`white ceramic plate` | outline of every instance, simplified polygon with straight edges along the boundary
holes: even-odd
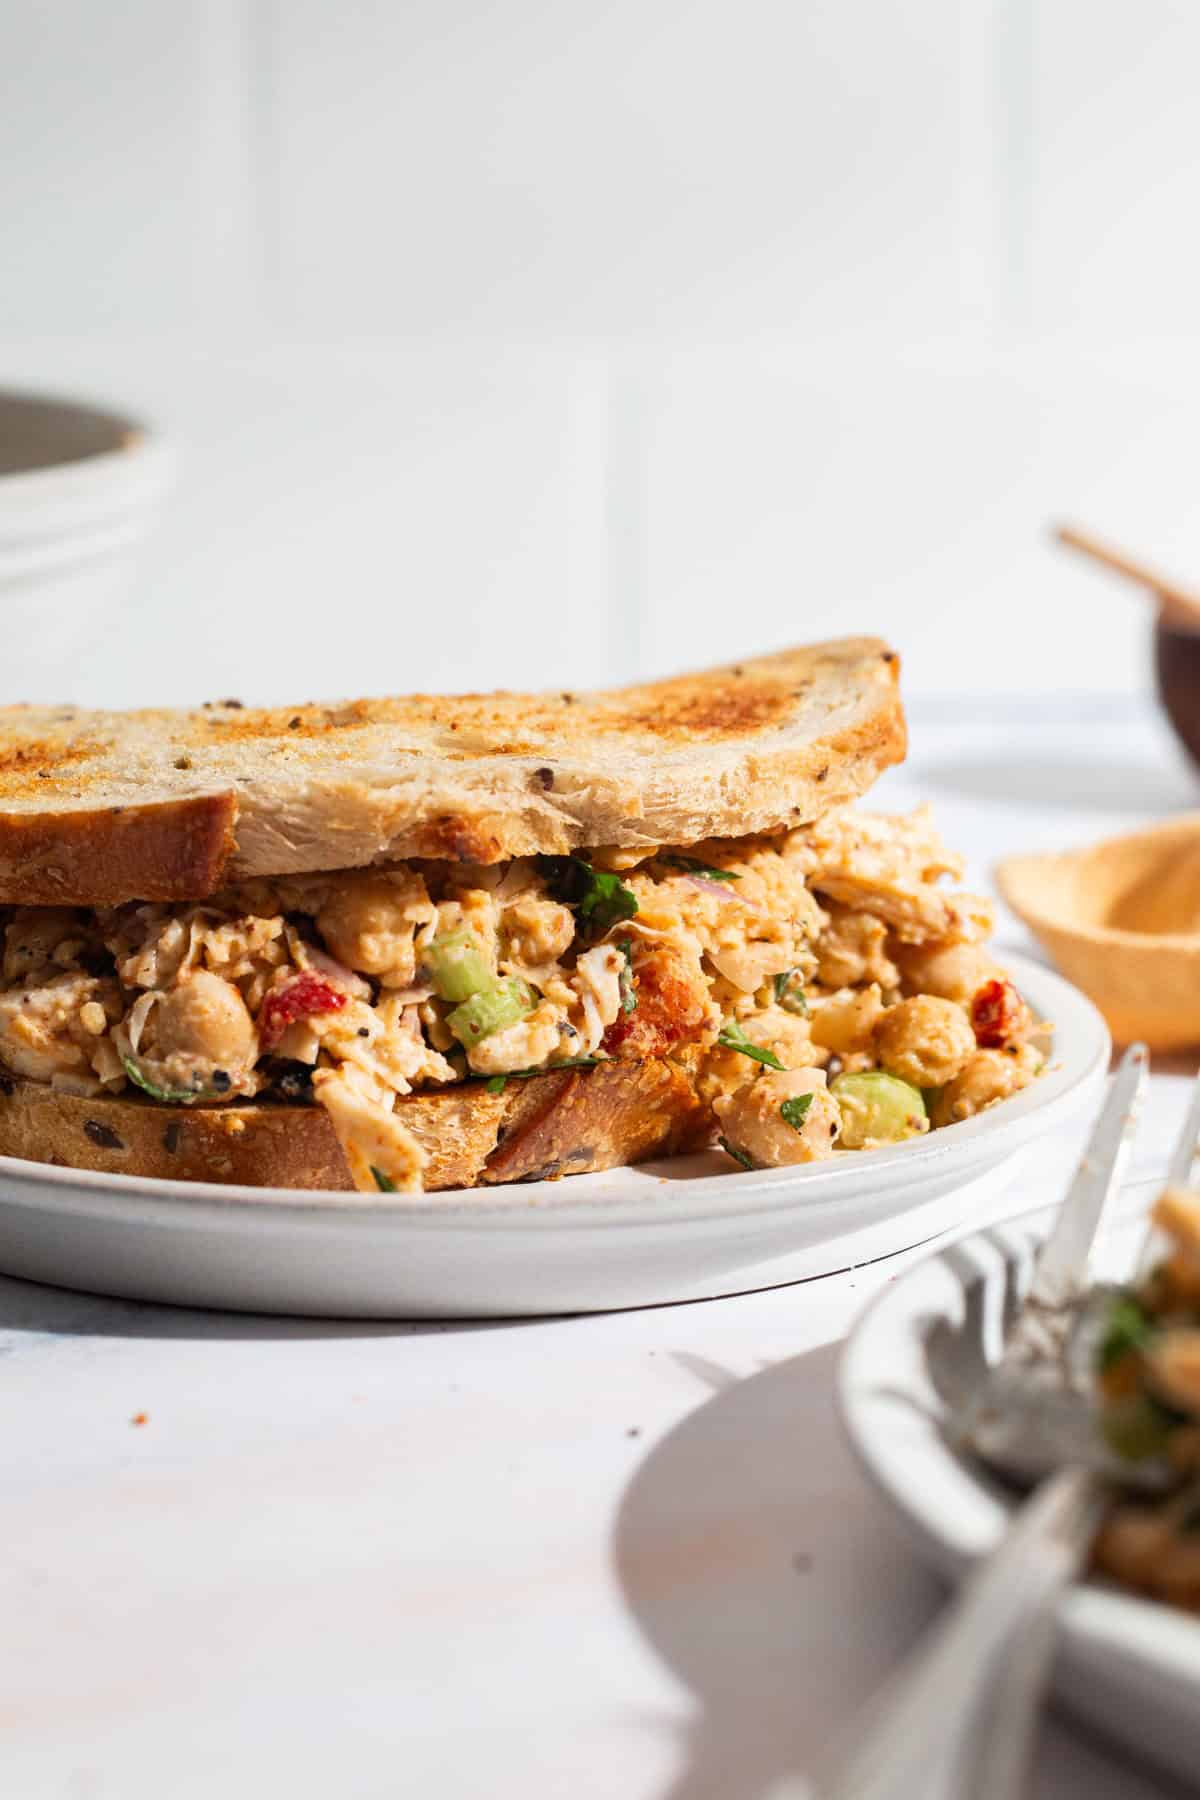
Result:
[[[839,1370],[839,1398],[844,1423],[864,1469],[928,1557],[953,1580],[1000,1539],[1015,1503],[1011,1494],[944,1441],[939,1423],[938,1332],[959,1324],[970,1289],[985,1308],[1000,1301],[1014,1268],[1027,1270],[1054,1214],[1046,1209],[949,1244],[900,1276],[867,1310],[850,1339]],[[1183,1777],[1191,1793],[1200,1764],[1200,1621],[1122,1590],[1095,1577],[1076,1584],[1062,1603],[1055,1687],[1062,1700],[1091,1723]],[[1123,1223],[1113,1235],[1111,1273],[1118,1275],[1128,1268],[1134,1240],[1161,1179],[1131,1186],[1122,1197]]]
[[[716,1296],[821,1275],[910,1247],[969,1221],[975,1207],[1009,1178],[1015,1155],[1094,1097],[1108,1064],[1109,1035],[1090,1001],[1041,966],[1010,956],[1007,964],[1036,1012],[1055,1023],[1053,1066],[1029,1089],[985,1114],[906,1144],[793,1169],[743,1173],[717,1152],[550,1182],[415,1196],[370,1196],[185,1183],[79,1172],[0,1157],[0,1268],[9,1274],[128,1297],[249,1310],[366,1317],[512,1316],[598,1310]]]

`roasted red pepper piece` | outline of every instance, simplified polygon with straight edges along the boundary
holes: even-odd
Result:
[[[983,1048],[1002,1048],[1017,1035],[1025,1014],[1024,1004],[1016,988],[1007,980],[996,978],[984,983],[974,994],[971,1005],[971,1021],[978,1045]]]
[[[283,987],[268,994],[264,1000],[258,1016],[258,1030],[261,1049],[265,1054],[270,1052],[291,1024],[308,1017],[338,1011],[346,1006],[349,996],[324,978],[307,971],[301,973]]]

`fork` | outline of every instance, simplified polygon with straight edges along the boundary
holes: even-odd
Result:
[[[947,1617],[856,1723],[854,1738],[804,1791],[813,1800],[1014,1800],[1022,1785],[1033,1724],[1053,1651],[1056,1603],[1081,1566],[1112,1491],[1091,1445],[1092,1413],[1067,1349],[1090,1289],[1094,1252],[1131,1148],[1147,1073],[1147,1050],[1139,1043],[1126,1052],[1052,1232],[1041,1249],[1026,1296],[1000,1357],[951,1423],[952,1436],[981,1453],[998,1472],[1025,1485],[1044,1477],[995,1550],[967,1581]],[[1168,1178],[1187,1180],[1200,1132],[1200,1087],[1198,1082]],[[1069,1423],[1073,1437],[1066,1467],[1060,1429]]]

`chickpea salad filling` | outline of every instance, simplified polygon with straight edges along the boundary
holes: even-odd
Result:
[[[1097,1355],[1101,1431],[1109,1448],[1132,1466],[1149,1460],[1164,1462],[1177,1479],[1174,1491],[1161,1500],[1123,1499],[1114,1506],[1098,1536],[1095,1555],[1099,1568],[1125,1585],[1191,1611],[1200,1611],[1200,1195],[1172,1185],[1158,1199],[1150,1217],[1165,1240],[1165,1253],[1142,1282],[1116,1295],[1110,1303]]]
[[[788,833],[670,848],[532,857],[491,865],[415,862],[399,867],[250,881],[192,905],[131,903],[108,910],[31,907],[1,909],[0,1064],[11,1073],[81,1097],[138,1092],[152,1102],[201,1107],[258,1098],[323,1106],[360,1191],[420,1191],[426,1156],[396,1105],[405,1094],[472,1080],[496,1088],[543,1071],[616,1059],[665,1058],[682,1064],[714,1118],[714,1138],[745,1169],[802,1163],[909,1138],[971,1116],[1023,1089],[1043,1067],[1039,1024],[986,946],[993,924],[989,901],[943,884],[961,879],[961,862],[944,848],[925,809],[897,818],[844,808]]]

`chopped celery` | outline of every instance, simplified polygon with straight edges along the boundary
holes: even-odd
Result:
[[[841,1144],[848,1149],[862,1148],[867,1142],[897,1142],[922,1132],[928,1119],[925,1104],[921,1092],[895,1076],[879,1071],[841,1073],[830,1082],[829,1090],[838,1102],[842,1124]]]
[[[453,1034],[463,1045],[469,1048],[495,1033],[516,1023],[534,1009],[535,1001],[528,984],[518,977],[509,977],[484,991],[475,993],[446,1016],[446,1023]]]
[[[460,928],[435,939],[426,949],[425,958],[435,990],[442,1000],[459,1003],[496,986],[498,977],[480,948],[477,938],[467,928]]]

